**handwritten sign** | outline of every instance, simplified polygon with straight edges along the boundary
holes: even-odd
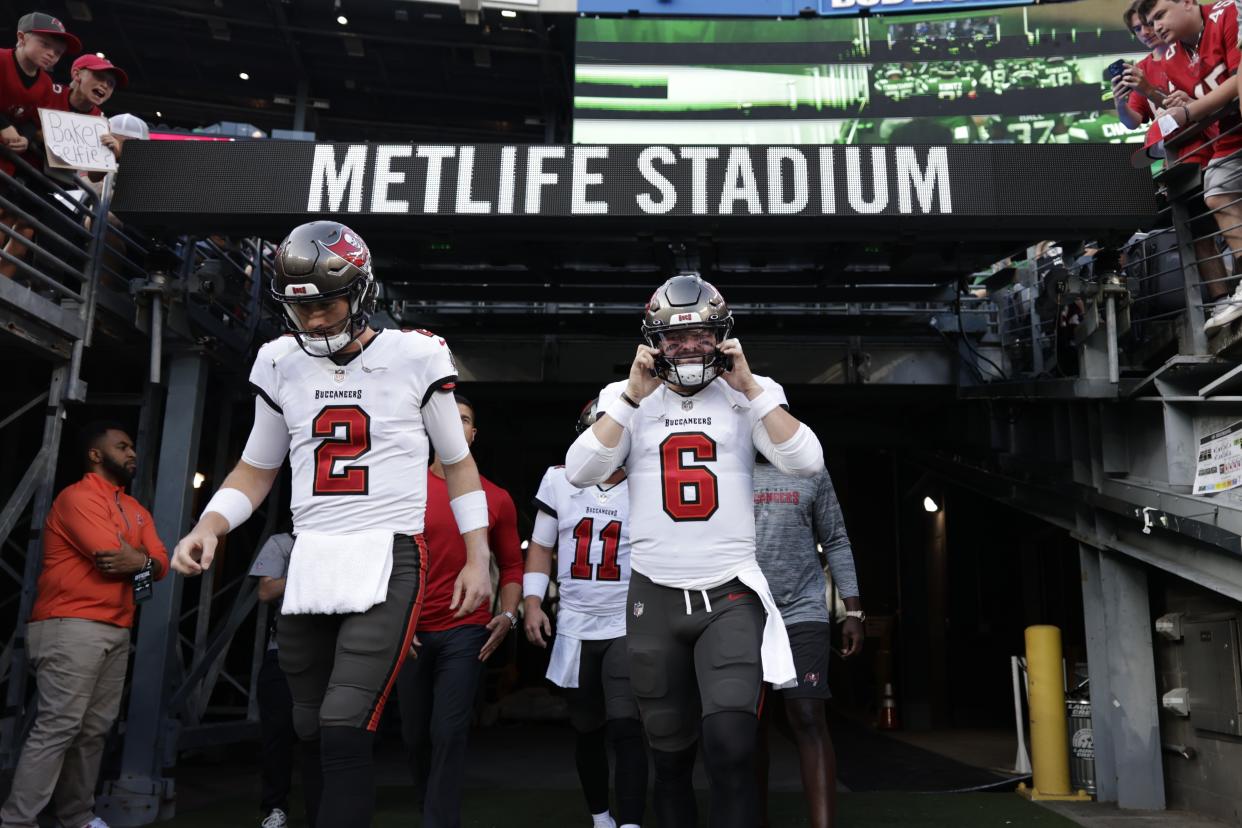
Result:
[[[117,167],[116,157],[102,142],[102,137],[110,132],[107,119],[101,117],[40,108],[39,112],[49,167],[102,172],[116,171]]]

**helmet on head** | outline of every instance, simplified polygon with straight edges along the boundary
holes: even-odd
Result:
[[[343,350],[364,331],[367,320],[375,305],[377,289],[372,270],[369,249],[360,236],[344,225],[333,221],[315,221],[298,226],[282,242],[276,252],[270,295],[285,308],[286,326],[297,338],[304,351],[313,356],[330,356]],[[319,302],[346,297],[349,306],[348,315],[337,331],[305,332],[293,307],[298,304]]]
[[[587,403],[579,413],[575,426],[576,433],[580,434],[590,428],[599,416],[598,403],[598,398],[594,398]]]
[[[649,346],[660,349],[663,338],[671,332],[709,328],[714,334],[717,345],[729,337],[733,328],[732,314],[719,291],[696,272],[687,271],[670,278],[654,292],[647,305],[642,326],[643,337]],[[668,382],[689,389],[703,388],[729,367],[727,358],[716,348],[711,353],[669,358],[662,354],[656,357],[656,374]]]

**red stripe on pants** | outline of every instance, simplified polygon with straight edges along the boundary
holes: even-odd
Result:
[[[409,651],[414,636],[421,611],[423,601],[427,564],[427,549],[422,535],[415,535],[413,539],[418,547],[420,560],[417,596],[407,622],[399,652],[392,670],[380,694],[366,726],[367,731],[376,732],[383,710]]]

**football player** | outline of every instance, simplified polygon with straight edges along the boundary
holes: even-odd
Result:
[[[316,221],[296,227],[278,248],[270,293],[284,307],[289,333],[261,347],[249,377],[256,393],[254,424],[240,461],[213,496],[196,526],[176,545],[172,567],[184,575],[197,575],[210,566],[220,538],[244,522],[268,493],[287,453],[292,467],[292,508],[296,545],[292,551],[278,636],[280,665],[287,676],[294,702],[294,726],[308,753],[303,768],[322,768],[322,779],[303,782],[321,795],[311,824],[339,828],[370,825],[375,803],[371,759],[374,731],[411,642],[418,619],[427,552],[422,537],[429,438],[443,461],[452,508],[469,556],[455,584],[453,606],[463,617],[491,598],[486,499],[465,440],[453,394],[457,373],[445,340],[424,331],[373,330],[366,322],[377,297],[369,250],[359,235],[335,221]]]
[[[752,374],[739,341],[730,337],[734,320],[721,294],[696,273],[682,273],[661,284],[647,303],[642,330],[646,343],[638,346],[628,379],[610,384],[600,394],[601,417],[569,448],[565,473],[570,484],[583,488],[603,482],[624,464],[628,474],[631,508],[632,573],[627,607],[627,641],[632,685],[652,750],[655,773],[655,808],[660,825],[675,828],[697,824],[691,777],[700,731],[712,790],[710,825],[714,828],[754,828],[759,822],[755,777],[756,717],[763,681],[789,687],[795,677],[787,635],[755,556],[753,469],[756,449],[782,471],[811,477],[824,467],[821,445],[811,430],[784,410],[785,396],[777,382]]]
[[[647,795],[647,760],[638,710],[630,685],[625,640],[625,603],[630,578],[629,501],[625,470],[620,467],[602,482],[585,490],[570,485],[560,465],[546,470],[535,499],[537,512],[524,574],[525,632],[532,644],[546,648],[552,628],[542,606],[550,579],[553,549],[556,553],[559,597],[558,626],[546,678],[565,690],[572,725],[576,731],[575,762],[595,828],[639,828]],[[607,741],[612,743],[615,755],[616,820],[610,812]],[[592,426],[598,414],[596,399],[581,412],[576,426],[579,433]]]

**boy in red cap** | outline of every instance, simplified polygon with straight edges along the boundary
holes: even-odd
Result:
[[[16,46],[12,49],[0,49],[0,143],[15,153],[25,152],[29,146],[28,139],[18,128],[36,122],[38,107],[62,87],[53,83],[49,73],[64,53],[78,53],[81,49],[80,40],[65,30],[63,23],[51,15],[33,11],[18,20]],[[33,235],[33,228],[0,210],[0,224],[4,224],[8,239],[6,252],[19,257],[26,249],[18,243],[17,234],[28,239]],[[0,262],[0,275],[12,278],[18,269],[16,265],[6,260]],[[0,157],[0,170],[12,176],[15,168],[11,161]]]
[[[45,107],[98,116],[104,115],[101,108],[108,101],[116,89],[126,86],[128,82],[127,74],[108,60],[95,54],[87,53],[77,58],[71,66],[71,84],[67,87],[57,86],[59,92],[53,92],[41,105]]]
[[[46,108],[97,116],[103,116],[102,106],[109,100],[117,88],[125,87],[128,82],[127,74],[108,60],[95,54],[87,53],[77,58],[71,66],[71,83],[67,88],[54,84],[54,90],[40,105]],[[118,142],[110,133],[101,137],[101,142],[119,157],[120,151]]]

